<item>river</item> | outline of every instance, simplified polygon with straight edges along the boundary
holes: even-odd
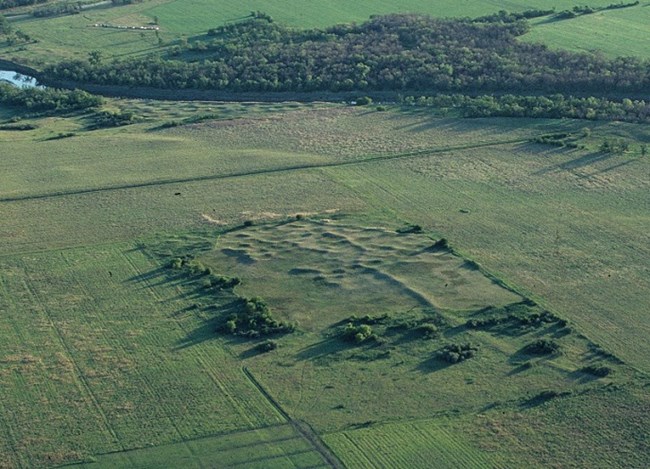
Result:
[[[0,70],[0,82],[7,82],[15,86],[22,88],[31,88],[35,87],[42,88],[44,86],[38,85],[37,80],[33,77],[21,74],[14,71]]]

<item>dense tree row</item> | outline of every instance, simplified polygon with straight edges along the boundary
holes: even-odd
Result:
[[[75,61],[52,66],[46,73],[57,78],[94,83],[147,86],[161,88],[191,88],[239,91],[272,91],[421,90],[486,92],[490,91],[603,92],[641,92],[650,90],[650,64],[634,58],[608,59],[595,55],[549,50],[546,46],[520,42],[516,38],[528,30],[528,24],[522,20],[511,22],[476,22],[468,19],[445,20],[416,15],[391,15],[373,18],[362,25],[339,25],[323,30],[294,30],[274,23],[267,17],[256,17],[212,30],[207,39],[188,43],[184,49],[177,48],[175,57],[150,57],[107,63],[103,62]]]
[[[623,99],[618,101],[602,98],[590,97],[586,98],[567,96],[557,94],[546,96],[519,96],[510,94],[498,96],[487,95],[474,97],[455,94],[453,95],[424,96],[416,97],[412,96],[402,97],[401,102],[408,105],[427,106],[446,109],[457,109],[465,117],[496,117],[573,118],[595,120],[613,120],[631,122],[650,122],[650,101]]]
[[[90,94],[80,90],[63,90],[51,88],[42,89],[36,88],[31,88],[21,89],[5,83],[0,83],[0,103],[10,106],[17,106],[30,111],[48,111],[63,112],[91,108],[99,105],[103,102],[102,98]]]
[[[4,10],[18,7],[23,6],[27,6],[41,4],[48,2],[50,0],[0,0],[0,10]]]
[[[32,16],[37,17],[45,17],[80,14],[82,7],[81,2],[76,3],[56,3],[44,6],[44,7],[36,9],[31,12]]]
[[[592,7],[587,5],[581,6],[575,6],[570,10],[564,10],[556,14],[554,18],[561,19],[569,19],[574,18],[578,16],[586,15],[595,13],[599,11],[626,8],[639,5],[640,1],[633,1],[635,2],[626,3],[622,2],[613,4],[603,7]]]

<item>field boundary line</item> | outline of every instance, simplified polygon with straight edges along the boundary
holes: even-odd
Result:
[[[254,376],[247,367],[243,366],[242,370],[244,374],[250,381],[278,412],[286,418],[288,423],[306,440],[312,445],[312,446],[332,468],[339,469],[344,469],[345,466],[312,428],[308,423],[298,420],[292,418]]]
[[[282,423],[272,424],[265,426],[249,429],[220,432],[215,433],[182,440],[169,442],[153,446],[142,446],[127,448],[123,450],[117,450],[98,453],[93,453],[92,456],[95,457],[109,456],[113,455],[130,453],[138,451],[154,449],[169,446],[195,442],[210,439],[248,433],[277,427],[290,426],[289,422],[284,422]],[[58,468],[69,467],[88,463],[83,461],[77,461],[60,465],[52,466]],[[283,441],[288,440],[287,438],[280,440],[273,440],[276,441]],[[299,438],[297,436],[292,438]],[[241,448],[241,446],[235,448]]]
[[[37,250],[18,251],[10,252],[0,253],[0,259],[6,258],[19,257],[30,254],[44,254],[75,250],[87,249],[99,247],[112,247],[120,245],[123,245],[127,247],[133,247],[133,240],[121,240],[116,241],[111,241],[73,245],[66,245],[58,247],[54,247]],[[35,244],[40,242],[34,242],[32,243],[22,243],[25,244]]]
[[[421,157],[454,151],[528,142],[533,137],[528,137],[473,144],[420,150],[383,156],[371,156],[354,160],[315,164],[302,164],[283,167],[253,170],[223,174],[215,174],[183,178],[172,178],[147,181],[137,183],[112,185],[100,187],[75,189],[49,192],[38,194],[0,197],[0,202],[17,202],[96,193],[177,184],[244,177],[306,170],[356,165],[400,159]]]

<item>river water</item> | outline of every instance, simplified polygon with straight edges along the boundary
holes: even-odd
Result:
[[[0,70],[0,82],[7,82],[21,88],[34,88],[32,87],[44,88],[38,84],[36,79],[32,77],[18,73],[14,71]]]

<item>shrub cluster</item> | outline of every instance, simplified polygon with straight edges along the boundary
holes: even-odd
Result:
[[[276,341],[271,340],[267,340],[265,341],[260,343],[255,346],[255,348],[258,352],[262,353],[266,353],[274,350],[277,349],[278,345]]]
[[[269,308],[265,302],[258,297],[248,299],[241,298],[237,307],[238,311],[230,315],[221,329],[227,333],[243,337],[254,338],[262,336],[291,333],[295,331],[295,325],[280,321],[274,319]]]
[[[430,247],[434,250],[450,250],[451,248],[446,238],[442,238],[438,240]]]
[[[524,348],[525,352],[530,354],[537,355],[548,355],[556,353],[560,350],[559,344],[552,340],[548,339],[540,339],[532,343],[531,343]]]
[[[0,0],[0,10],[10,9],[22,6],[28,6],[45,3],[50,0]]]
[[[98,106],[103,103],[103,99],[99,97],[80,90],[66,90],[51,88],[39,89],[41,88],[27,88],[23,89],[4,83],[0,83],[0,103],[10,106],[18,107],[32,111],[44,111],[63,112],[86,109]]]
[[[433,96],[402,96],[400,100],[402,104],[413,106],[436,107],[444,110],[455,109],[464,117],[472,118],[485,117],[521,117],[544,118],[568,118],[594,120],[612,120],[630,122],[650,122],[650,102],[646,100],[612,99],[593,97],[577,97],[558,94],[531,96],[507,94],[503,95],[492,95],[470,96],[459,94],[441,94]]]
[[[466,328],[486,330],[501,325],[524,327],[538,328],[548,324],[556,323],[562,327],[566,326],[566,321],[560,319],[549,311],[543,310],[535,310],[536,306],[525,301],[519,303],[515,303],[502,308],[490,307],[481,310],[480,313],[489,315],[488,317],[468,319],[465,324]]]
[[[437,358],[451,364],[454,364],[474,357],[478,347],[469,343],[463,344],[448,344],[436,353]]]
[[[349,342],[353,342],[358,344],[375,340],[378,338],[373,332],[371,326],[367,324],[362,324],[356,325],[351,322],[349,322],[342,331],[341,335],[342,339]]]
[[[416,327],[416,332],[426,339],[436,338],[439,334],[439,328],[434,324],[428,323],[424,323]]]
[[[175,258],[170,261],[169,266],[173,269],[185,269],[189,275],[200,277],[205,277],[202,285],[206,288],[231,289],[242,283],[238,277],[232,277],[222,276],[214,273],[211,268],[207,267],[199,261],[194,259]]]
[[[108,111],[101,111],[96,114],[93,119],[93,123],[88,128],[94,129],[116,127],[133,124],[136,120],[136,115],[132,112]]]
[[[423,230],[421,226],[416,224],[410,224],[412,225],[408,225],[399,228],[395,231],[400,234],[415,234],[422,233]]]
[[[599,150],[604,153],[619,154],[623,153],[629,150],[629,143],[622,139],[605,139],[600,146]]]

